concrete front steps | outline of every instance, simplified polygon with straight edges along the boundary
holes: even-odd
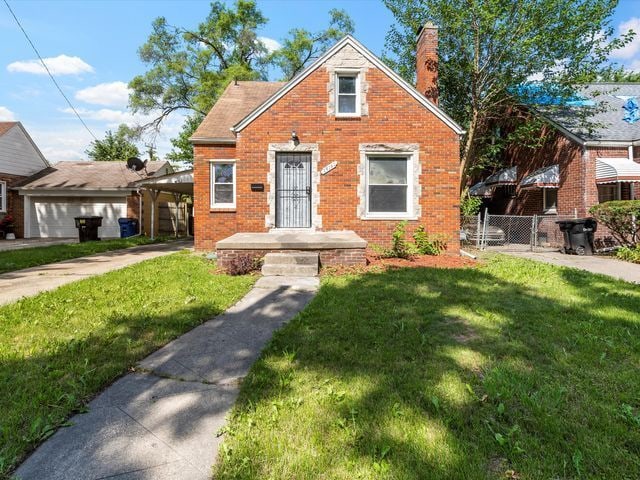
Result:
[[[314,277],[318,275],[319,267],[319,254],[312,252],[284,252],[280,253],[269,253],[265,255],[262,270],[263,276],[282,276],[305,277]]]

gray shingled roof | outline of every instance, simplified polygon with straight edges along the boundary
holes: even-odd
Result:
[[[535,109],[557,124],[585,141],[633,141],[640,140],[640,121],[630,124],[622,119],[626,112],[622,108],[628,97],[635,97],[640,101],[640,83],[592,83],[584,86],[580,93],[584,97],[595,102],[596,106],[539,106]]]

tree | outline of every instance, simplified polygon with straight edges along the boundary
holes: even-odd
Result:
[[[439,59],[438,86],[440,93],[440,105],[467,131],[463,140],[460,169],[463,189],[466,184],[468,174],[477,163],[481,163],[488,147],[495,149],[495,128],[510,110],[526,101],[533,88],[537,95],[550,95],[556,98],[568,98],[574,95],[578,84],[596,78],[599,72],[606,69],[609,53],[630,40],[632,33],[615,40],[610,20],[618,0],[383,0],[398,21],[386,36],[387,62],[409,81],[414,81],[415,65],[416,31],[429,20],[439,26]]]
[[[640,82],[640,71],[632,71],[621,69],[613,69],[610,71],[606,71],[599,75],[598,80],[603,82],[624,83],[635,83]]]
[[[294,29],[289,33],[292,38],[284,41],[281,48],[269,54],[265,45],[259,38],[257,32],[267,21],[258,8],[254,0],[238,0],[230,7],[219,1],[212,3],[210,12],[204,21],[192,30],[170,25],[164,17],[157,18],[152,25],[152,33],[138,51],[139,57],[149,68],[144,74],[136,76],[129,84],[131,91],[129,105],[133,112],[157,115],[147,127],[159,128],[163,121],[175,111],[183,110],[190,112],[178,137],[172,140],[174,148],[169,155],[170,159],[192,160],[192,151],[188,138],[230,82],[234,80],[267,80],[267,70],[274,67],[282,72],[283,78],[290,78],[323,52],[335,39],[353,31],[353,22],[343,10],[330,10],[329,28],[315,34],[302,29]]]
[[[93,141],[85,152],[90,159],[96,161],[125,161],[131,157],[136,157],[140,155],[139,149],[134,142],[139,139],[139,132],[135,129],[131,128],[122,123],[114,133],[110,130],[106,132],[104,139]]]
[[[285,39],[281,48],[273,52],[268,60],[281,70],[284,80],[290,80],[317,58],[333,43],[348,34],[352,34],[354,30],[354,22],[344,10],[333,9],[328,12],[330,16],[329,27],[325,30],[314,33],[298,28],[290,30],[289,34],[291,38]]]

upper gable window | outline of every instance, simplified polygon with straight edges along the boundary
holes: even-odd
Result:
[[[360,116],[360,110],[359,77],[357,73],[338,73],[336,76],[337,89],[336,87],[336,115],[341,116]]]

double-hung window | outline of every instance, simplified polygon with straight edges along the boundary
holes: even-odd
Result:
[[[357,73],[338,73],[336,76],[336,116],[356,116],[360,115],[359,82],[359,78]]]
[[[213,161],[210,163],[211,173],[211,183],[210,190],[211,192],[210,205],[212,209],[225,208],[235,208],[236,204],[235,200],[236,196],[236,170],[234,161],[225,160]]]
[[[552,214],[553,213],[557,213],[557,208],[558,188],[543,188],[543,209],[544,213]]]
[[[621,197],[619,188],[619,184],[606,184],[602,185],[598,185],[598,199],[599,203],[602,203],[615,200],[620,200]]]
[[[7,193],[6,182],[0,182],[0,212],[6,212],[7,210]]]
[[[367,216],[373,218],[377,217],[390,218],[407,218],[412,210],[411,192],[411,162],[410,157],[398,156],[368,156],[366,171],[367,192]]]

